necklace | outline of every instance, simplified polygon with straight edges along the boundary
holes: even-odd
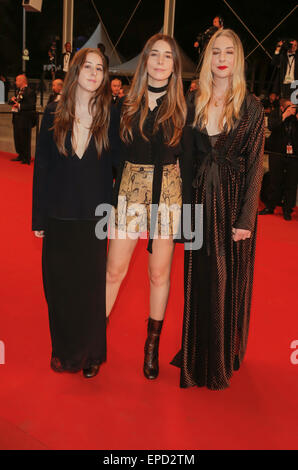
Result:
[[[162,87],[152,87],[152,86],[148,84],[148,91],[152,92],[153,93],[160,93],[167,90],[168,84]]]
[[[75,118],[76,123],[85,129],[90,130],[90,127],[91,126],[87,127],[81,123],[81,122],[80,118]]]
[[[221,105],[225,98],[225,95],[221,97],[216,97],[214,96],[212,97],[213,101],[215,107],[219,107]]]

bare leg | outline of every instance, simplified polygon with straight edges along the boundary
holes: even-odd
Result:
[[[151,380],[157,378],[159,373],[159,341],[169,294],[171,265],[174,251],[174,244],[172,239],[156,239],[153,243],[153,253],[149,255],[150,300],[150,313],[148,322],[147,335],[144,351],[144,360],[143,371],[146,378]]]
[[[153,242],[153,253],[149,255],[149,267],[150,289],[150,317],[155,320],[163,320],[167,304],[170,286],[170,279],[171,267],[174,250],[174,243],[172,238],[168,239],[155,239]]]
[[[106,286],[106,316],[109,316],[117,297],[120,286],[127,273],[130,261],[138,239],[133,240],[128,237],[125,239],[118,239],[118,233],[116,230],[116,238],[109,241],[109,247],[107,261]]]

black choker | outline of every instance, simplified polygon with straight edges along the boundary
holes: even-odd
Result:
[[[152,86],[148,84],[148,91],[155,93],[160,93],[166,91],[168,87],[168,84],[162,87],[157,87],[159,88],[153,87]]]

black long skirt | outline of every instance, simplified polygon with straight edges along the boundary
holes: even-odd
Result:
[[[50,330],[52,345],[52,358],[57,359],[65,370],[75,372],[93,365],[100,364],[106,360],[106,311],[105,298],[106,276],[106,257],[107,241],[96,238],[95,231],[96,220],[67,220],[50,218],[43,243],[43,254],[42,258],[44,290],[48,305]]]

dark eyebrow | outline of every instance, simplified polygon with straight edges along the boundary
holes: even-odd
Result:
[[[151,49],[151,52],[161,52],[159,50],[155,49]],[[163,51],[166,53],[172,54],[172,51]]]
[[[93,63],[89,61],[85,61],[85,63],[88,63],[92,65]],[[103,64],[97,63],[96,65],[104,66],[103,65]]]
[[[229,46],[224,49],[234,49],[234,46]],[[213,47],[213,49],[219,50],[221,49],[217,47]]]

